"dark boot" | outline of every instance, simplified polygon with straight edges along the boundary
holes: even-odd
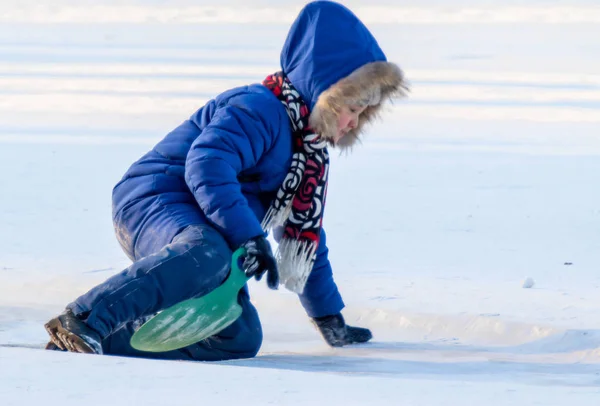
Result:
[[[74,313],[68,308],[64,313],[46,323],[45,328],[50,336],[51,342],[60,350],[67,350],[73,352],[83,353],[102,354],[101,338],[99,334],[87,326],[86,323],[73,314]],[[49,342],[47,349],[55,349]]]

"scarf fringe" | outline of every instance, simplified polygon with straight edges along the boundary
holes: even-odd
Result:
[[[285,285],[287,289],[298,294],[302,294],[307,281],[313,267],[314,259],[318,244],[312,241],[303,241],[282,239],[277,251],[277,260],[279,269],[280,283]]]
[[[291,213],[292,207],[291,200],[285,207],[281,208],[277,208],[273,206],[270,207],[265,215],[261,224],[262,229],[268,232],[274,228],[278,226],[283,226],[289,218]]]

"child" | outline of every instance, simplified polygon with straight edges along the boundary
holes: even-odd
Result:
[[[242,267],[247,276],[254,276],[258,281],[265,273],[268,287],[276,290],[280,282],[298,294],[302,305],[330,346],[367,342],[372,337],[369,329],[347,326],[341,314],[344,305],[333,278],[322,224],[326,193],[329,162],[327,146],[348,149],[355,144],[364,125],[376,116],[382,103],[390,98],[403,95],[406,89],[401,70],[387,59],[373,36],[351,11],[338,3],[317,0],[305,6],[291,27],[281,54],[281,71],[267,77],[263,83],[228,90],[210,101],[170,133],[149,152],[131,166],[113,191],[113,219],[118,240],[134,264],[70,303],[64,313],[45,324],[51,339],[48,348],[78,352],[186,360],[223,360],[256,356],[262,342],[262,331],[257,311],[250,302],[247,286],[239,292],[238,301],[243,309],[242,317],[216,335],[183,349],[160,353],[147,353],[134,350],[129,343],[131,336],[144,321],[161,310],[187,299],[204,295],[219,286],[228,277],[233,250],[243,246],[247,252]],[[266,238],[269,230],[274,230],[279,246],[276,259]]]

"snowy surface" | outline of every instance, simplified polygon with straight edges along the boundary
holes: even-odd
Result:
[[[264,324],[265,342],[257,359],[213,364],[155,361],[39,351],[47,339],[42,324],[78,295],[129,264],[114,238],[110,216],[110,190],[130,164],[210,97],[231,86],[259,81],[277,68],[279,51],[289,23],[304,2],[259,0],[251,3],[236,1],[51,1],[1,0],[0,23],[0,405],[148,405],[247,404],[555,405],[600,403],[600,63],[600,8],[596,1],[416,1],[375,0],[367,7],[348,1],[369,24],[391,60],[401,63],[413,87],[410,99],[394,104],[351,156],[334,156],[325,224],[336,278],[348,306],[344,312],[349,322],[371,328],[376,338],[368,345],[330,350],[312,328],[293,293],[268,291],[262,284],[251,284],[251,292]],[[524,289],[528,277],[536,284]]]

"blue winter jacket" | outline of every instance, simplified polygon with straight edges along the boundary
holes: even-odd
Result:
[[[171,132],[149,152],[131,166],[113,192],[113,213],[118,236],[120,227],[126,227],[129,246],[135,247],[131,257],[137,257],[135,251],[146,252],[163,247],[153,247],[153,233],[142,233],[147,229],[160,230],[160,241],[168,241],[187,225],[205,223],[214,226],[234,248],[250,238],[263,234],[261,221],[290,166],[292,153],[291,127],[284,105],[260,83],[228,90],[207,103]],[[308,4],[301,12],[291,28],[281,54],[281,67],[312,110],[321,92],[365,63],[386,60],[384,54],[366,27],[345,7],[332,2],[320,1]],[[326,244],[326,237],[323,230],[314,267],[300,300],[310,317],[336,314],[345,306],[334,282]]]

